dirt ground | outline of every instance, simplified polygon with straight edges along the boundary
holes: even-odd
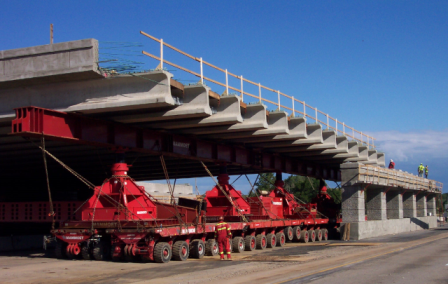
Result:
[[[346,242],[334,241],[304,244],[298,243],[288,243],[285,247],[232,254],[233,261],[219,261],[217,257],[205,257],[199,260],[195,259],[189,259],[183,262],[173,261],[166,264],[150,263],[119,263],[107,261],[61,260],[48,257],[41,251],[11,253],[0,255],[0,283],[151,283],[208,283],[222,280],[226,280],[230,283],[246,283],[250,282],[265,283],[272,283],[286,281],[299,275],[306,275],[324,270],[330,270],[335,267],[347,265],[420,245],[433,242],[448,237],[448,230],[427,230],[367,240]]]

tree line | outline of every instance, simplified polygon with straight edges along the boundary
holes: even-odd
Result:
[[[319,192],[320,188],[320,180],[314,178],[296,175],[292,175],[284,180],[285,185],[285,189],[294,194],[294,196],[305,203],[309,203],[312,199],[316,197]],[[262,173],[253,187],[259,192],[264,191],[270,192],[274,188],[275,178],[275,173]],[[340,188],[329,188],[327,185],[327,192],[333,199],[336,204],[340,204],[342,197],[342,193]],[[255,196],[255,192],[251,192],[249,196]]]

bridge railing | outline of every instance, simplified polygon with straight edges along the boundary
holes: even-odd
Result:
[[[141,34],[159,43],[160,43],[160,57],[142,50],[143,54],[159,61],[159,68],[163,70],[163,64],[166,64],[200,78],[200,82],[208,81],[225,88],[225,93],[229,94],[229,90],[239,93],[241,100],[245,101],[245,95],[262,103],[264,102],[275,106],[279,110],[288,110],[293,118],[298,113],[306,118],[309,118],[329,129],[334,130],[337,134],[341,134],[370,147],[375,148],[374,142],[376,139],[341,122],[318,109],[309,105],[305,101],[301,101],[293,96],[290,96],[277,90],[267,87],[243,77],[243,75],[237,75],[203,60],[202,57],[195,57],[163,41],[163,39],[158,39],[142,31]],[[200,73],[188,69],[164,59],[164,46],[169,48],[199,63]],[[204,76],[204,65],[208,66],[225,74],[225,84],[218,81]],[[244,90],[244,81],[249,84],[258,88],[258,96]],[[277,102],[262,96],[262,90],[266,90],[277,95]],[[240,89],[229,85],[229,76],[237,79],[240,83]],[[297,103],[302,106],[296,108]],[[284,104],[285,98],[288,103]]]

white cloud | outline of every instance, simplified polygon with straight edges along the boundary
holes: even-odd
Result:
[[[441,131],[426,130],[409,132],[405,133],[397,131],[391,131],[371,133],[370,134],[377,139],[375,143],[378,149],[386,153],[387,159],[391,158],[398,161],[411,161],[423,158],[448,158],[448,129]]]

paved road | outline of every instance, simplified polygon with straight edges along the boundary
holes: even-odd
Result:
[[[291,284],[308,283],[317,284],[326,284],[330,283],[335,284],[341,283],[346,284],[354,283],[358,284],[369,283],[404,283],[408,284],[417,283],[448,283],[448,238],[444,238],[439,240],[396,252],[387,254],[365,261],[303,277],[280,283]],[[386,240],[390,242],[396,242],[422,238],[430,234],[432,235],[447,232],[448,228],[442,228],[436,231],[424,231],[417,234],[408,234],[378,238],[378,240],[370,240],[375,241]]]

